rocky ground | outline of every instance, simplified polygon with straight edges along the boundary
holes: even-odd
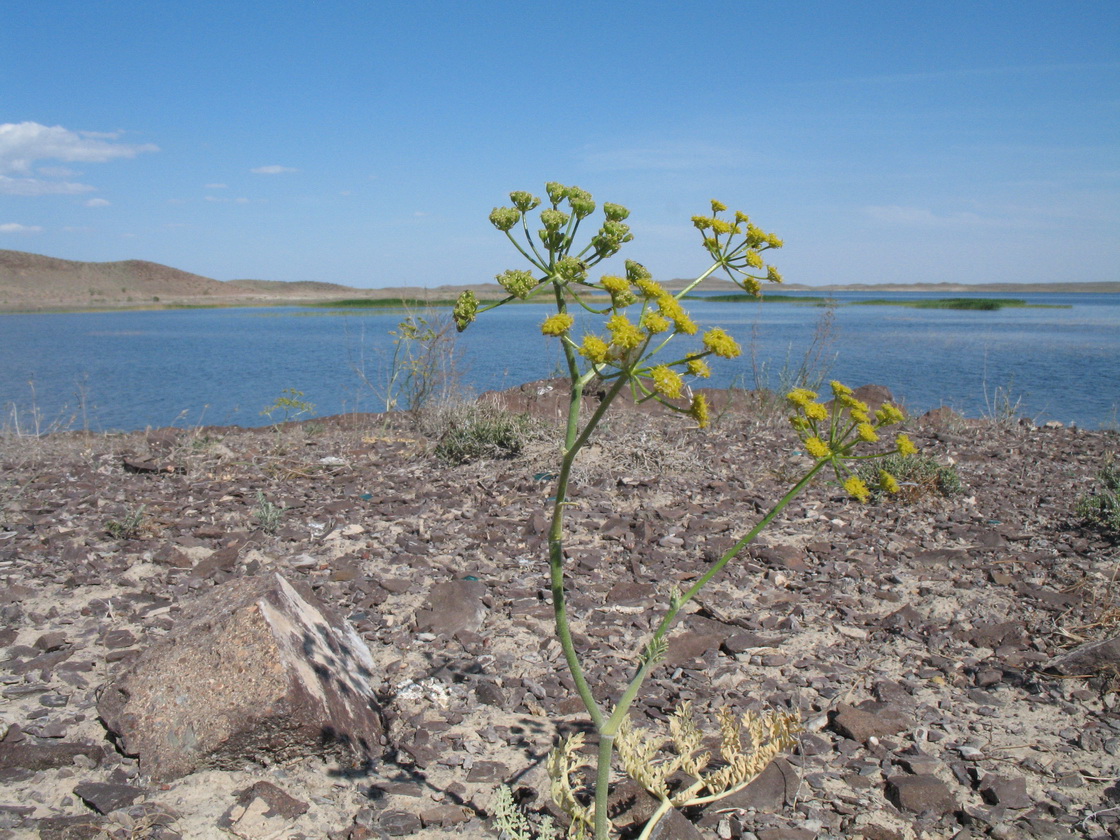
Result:
[[[518,457],[448,467],[433,456],[433,442],[401,417],[315,421],[278,430],[204,429],[1,441],[0,459],[0,838],[365,838],[494,837],[487,814],[496,786],[508,782],[529,808],[543,809],[544,756],[558,734],[583,725],[552,631],[541,538],[554,444],[534,440]],[[797,747],[745,791],[690,817],[697,829],[677,825],[672,836],[796,840],[804,838],[1120,838],[1120,698],[1115,667],[1100,659],[1090,668],[1055,668],[1061,657],[1118,632],[1117,546],[1076,524],[1072,507],[1120,441],[1113,432],[941,419],[908,425],[922,451],[959,470],[963,493],[859,505],[825,480],[814,485],[690,608],[636,713],[639,721],[658,721],[685,699],[704,717],[720,708],[798,710],[805,724]],[[365,769],[342,767],[329,757],[211,769],[156,783],[137,760],[118,752],[98,716],[98,696],[140,653],[171,632],[182,608],[228,580],[273,570],[305,585],[348,620],[369,645],[387,729],[388,754]],[[782,493],[806,463],[796,438],[779,424],[731,411],[705,433],[668,418],[629,415],[611,421],[577,478],[569,555],[577,646],[589,653],[592,686],[607,694],[624,680],[670,584],[689,581]]]

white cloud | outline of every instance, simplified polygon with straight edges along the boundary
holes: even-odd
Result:
[[[278,165],[270,165],[253,168],[250,171],[255,174],[281,174],[298,172],[299,170],[295,168]]]
[[[79,183],[59,181],[48,181],[32,178],[13,178],[0,174],[0,194],[23,196],[33,196],[67,194],[78,194],[94,191],[95,187]]]
[[[108,200],[100,198],[94,198],[86,201],[84,206],[93,208],[110,206],[111,203]]]
[[[72,177],[80,173],[67,167],[55,166],[44,166],[38,168],[38,173],[48,177],[59,178],[65,178]]]
[[[132,158],[141,153],[158,151],[158,147],[152,144],[131,145],[115,142],[119,134],[69,131],[61,126],[48,127],[34,122],[0,124],[0,172],[28,173],[36,160],[57,160],[67,162],[102,163],[117,158]]]
[[[42,232],[43,228],[40,226],[29,226],[16,223],[5,223],[0,225],[0,233],[11,234],[26,234]]]
[[[227,189],[229,185],[222,183],[211,183],[205,185],[205,189]]]
[[[115,142],[120,133],[75,132],[60,126],[47,126],[32,122],[0,124],[0,194],[23,196],[77,194],[93,191],[94,187],[85,184],[61,180],[78,174],[65,167],[51,166],[38,167],[37,173],[47,179],[32,177],[33,165],[39,160],[54,160],[66,162],[101,163],[118,158],[132,158],[141,153],[157,151],[158,147],[152,144],[133,145]]]

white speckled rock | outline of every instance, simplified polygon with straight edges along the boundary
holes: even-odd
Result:
[[[374,693],[375,667],[365,643],[345,622],[326,613],[306,587],[296,588],[277,573],[238,579],[221,586],[188,607],[167,638],[145,651],[127,673],[106,689],[97,708],[104,722],[119,738],[124,752],[139,757],[142,771],[156,779],[173,779],[198,769],[242,766],[246,760],[276,762],[313,755],[331,755],[348,762],[380,756],[383,731]]]

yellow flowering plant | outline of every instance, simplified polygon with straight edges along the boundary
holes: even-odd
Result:
[[[708,803],[745,787],[777,752],[792,746],[796,720],[779,712],[752,722],[751,746],[744,750],[735,716],[720,718],[724,737],[724,765],[708,772],[705,757],[690,754],[701,743],[687,710],[672,723],[675,760],[699,779],[686,796],[668,791],[652,768],[669,766],[655,756],[661,742],[635,734],[627,715],[648,676],[666,654],[668,633],[681,610],[783,510],[829,464],[853,497],[866,498],[867,488],[845,465],[857,456],[854,448],[878,439],[879,430],[902,419],[900,411],[888,405],[875,414],[837,382],[831,409],[816,401],[816,393],[799,389],[788,395],[796,410],[791,419],[814,463],[804,476],[751,530],[709,566],[685,593],[674,589],[659,623],[637,657],[633,674],[614,702],[594,695],[574,644],[568,612],[565,561],[565,511],[569,506],[573,466],[614,401],[627,387],[636,401],[654,400],[706,427],[710,410],[704,395],[692,392],[690,383],[711,375],[706,356],[734,359],[742,349],[721,327],[701,331],[681,303],[685,296],[718,271],[755,296],[764,282],[782,282],[779,274],[762,255],[783,245],[780,239],[757,228],[743,212],[725,219],[726,206],[713,200],[710,215],[692,217],[712,264],[677,292],[668,291],[638,262],[626,260],[624,276],[608,274],[593,280],[590,269],[614,255],[632,239],[624,206],[605,203],[602,223],[580,250],[576,250],[577,233],[597,207],[590,194],[581,188],[548,183],[548,203],[539,214],[540,230],[530,231],[529,214],[543,202],[524,190],[510,193],[511,206],[494,209],[489,218],[533,268],[506,271],[495,277],[508,295],[485,305],[470,291],[460,295],[453,312],[460,331],[484,312],[512,301],[547,297],[555,309],[541,324],[541,332],[560,341],[570,386],[567,419],[548,532],[548,563],[556,633],[577,692],[598,735],[598,753],[593,763],[594,791],[589,802],[577,794],[571,778],[588,763],[571,738],[557,746],[548,763],[554,798],[572,820],[570,835],[606,840],[612,830],[606,807],[616,746],[624,769],[662,802],[640,836],[645,839],[668,808]],[[589,416],[580,415],[584,390],[594,379],[606,384],[606,392]],[[913,446],[901,435],[891,453],[902,453]],[[691,339],[692,347],[674,353],[669,349]],[[580,327],[591,324],[578,336],[574,313],[581,313]],[[881,482],[889,490],[893,478]]]

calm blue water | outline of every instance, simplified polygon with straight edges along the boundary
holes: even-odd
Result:
[[[377,378],[391,350],[389,333],[404,316],[400,311],[330,313],[321,309],[278,308],[27,315],[0,315],[0,426],[30,428],[37,417],[41,430],[53,425],[100,430],[205,424],[263,425],[270,421],[259,413],[289,387],[303,391],[319,415],[378,410],[383,404],[354,371],[363,360],[368,377]],[[1054,419],[1091,428],[1115,424],[1120,403],[1120,295],[1086,294],[1017,296],[1034,303],[1070,305],[1069,309],[1007,309],[985,312],[838,305],[832,309],[793,303],[741,303],[689,302],[688,309],[700,324],[723,326],[745,346],[743,358],[718,365],[710,385],[755,385],[751,354],[769,370],[770,385],[786,363],[799,364],[825,314],[831,312],[833,336],[824,355],[831,376],[854,386],[871,383],[886,385],[912,413],[946,404],[969,416],[981,416],[998,388],[1020,401],[1019,412],[1039,422]],[[544,306],[518,305],[488,312],[460,338],[465,383],[476,392],[513,386],[556,373],[560,360],[556,343],[541,336],[537,327],[546,313]],[[941,295],[838,293],[837,303],[873,297],[945,297]]]

